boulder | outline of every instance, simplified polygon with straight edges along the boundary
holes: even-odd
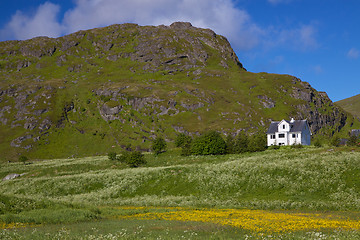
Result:
[[[24,175],[25,174],[21,174],[14,173],[10,174],[9,174],[2,179],[2,181],[11,180]]]

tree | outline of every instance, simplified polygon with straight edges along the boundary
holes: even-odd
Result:
[[[259,133],[252,135],[249,141],[248,150],[251,152],[257,152],[266,150],[266,139],[264,135],[265,134]]]
[[[144,160],[144,155],[139,151],[135,151],[128,154],[126,161],[126,162],[129,166],[130,167],[134,168],[146,163],[145,158]]]
[[[117,160],[116,155],[118,155],[114,152],[109,152],[108,155],[108,159],[112,161]]]
[[[216,155],[225,154],[226,152],[226,144],[220,134],[215,131],[211,131],[209,132],[204,134],[194,139],[191,145],[191,150],[192,154],[197,155]]]
[[[178,147],[182,147],[184,144],[186,140],[189,136],[185,135],[187,134],[181,133],[179,134],[178,134],[175,140],[175,146]]]
[[[333,136],[330,142],[331,145],[335,147],[338,147],[340,144],[340,138],[337,136]]]
[[[19,157],[19,160],[21,163],[22,161],[25,166],[26,162],[26,161],[29,159],[25,156],[23,155]]]
[[[122,154],[117,157],[117,160],[123,163],[125,163],[130,167],[134,168],[144,164],[146,164],[146,160],[144,159],[144,155],[139,151],[135,151],[131,152],[127,151],[123,151]]]
[[[178,144],[179,147],[181,147],[181,155],[183,156],[187,156],[191,155],[191,149],[192,141],[192,137],[184,134],[185,135],[181,136],[181,140],[177,140],[179,141],[175,144]]]
[[[155,155],[157,155],[165,151],[167,146],[167,145],[165,141],[162,137],[155,137],[157,138],[153,141],[152,148],[153,152],[154,150]]]
[[[347,143],[348,146],[354,146],[358,145],[359,141],[359,138],[354,134],[352,135],[351,135]]]
[[[237,136],[235,140],[234,147],[234,153],[243,153],[248,151],[249,139],[247,135],[242,131]]]
[[[234,147],[235,145],[235,141],[234,137],[230,134],[226,137],[226,153],[231,154],[235,153]]]
[[[315,138],[314,145],[314,146],[318,148],[322,147],[322,143],[320,139],[318,137],[316,140]]]

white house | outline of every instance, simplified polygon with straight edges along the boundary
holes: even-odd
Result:
[[[292,117],[291,121],[283,120],[279,122],[275,121],[271,122],[271,123],[267,132],[267,146],[276,145],[293,145],[295,144],[310,145],[310,141],[311,132],[307,120],[294,120]]]

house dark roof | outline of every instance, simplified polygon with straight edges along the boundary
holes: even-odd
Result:
[[[268,129],[267,134],[272,134],[278,131],[278,124],[281,122],[276,121],[278,122],[271,122],[271,123]]]
[[[295,120],[292,122],[284,120],[291,126],[290,132],[301,132],[303,128],[304,128],[307,123],[307,120]],[[274,121],[273,123],[272,121],[268,129],[267,134],[275,134],[273,133],[278,132],[278,124],[281,122],[279,121]]]

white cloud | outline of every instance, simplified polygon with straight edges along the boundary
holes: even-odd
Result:
[[[211,28],[217,33],[226,36],[237,49],[248,49],[257,45],[262,31],[252,20],[246,11],[236,8],[232,0],[214,0],[210,1],[206,0],[76,0],[74,8],[68,10],[64,15],[62,21],[56,21],[56,16],[59,14],[60,6],[47,2],[39,6],[35,14],[29,15],[22,12],[16,13],[3,31],[1,38],[24,39],[42,35],[54,37],[74,32],[75,31],[105,26],[117,23],[123,23],[128,22],[137,23],[141,25],[158,25],[163,24],[168,25],[176,21],[187,21],[192,23],[195,27]]]
[[[321,65],[316,65],[312,68],[313,70],[316,74],[320,74],[323,73],[323,67],[322,69]]]
[[[197,27],[211,28],[216,32],[225,36],[237,47],[241,49],[247,49],[256,45],[259,41],[259,35],[262,31],[252,21],[249,15],[243,10],[236,8],[231,0],[196,0],[124,0],[120,1],[116,0],[77,0],[75,8],[67,12],[64,17],[64,25],[69,33],[81,29],[86,29],[118,23],[130,22],[137,23],[141,25],[158,25],[163,24],[168,25],[176,21],[186,21],[190,22]]]
[[[359,58],[360,55],[360,51],[355,48],[351,48],[347,53],[347,57],[351,59],[355,59]]]
[[[271,45],[282,45],[282,46],[286,45],[293,49],[300,50],[306,50],[318,48],[319,44],[316,37],[317,33],[317,28],[313,23],[308,25],[302,25],[297,28],[291,29],[286,29],[274,30],[272,31],[269,43]]]
[[[47,2],[39,6],[37,10],[34,14],[28,14],[21,12],[14,14],[11,20],[3,30],[0,39],[6,39],[24,39],[44,35],[55,37],[80,30],[84,30],[97,27],[101,27],[113,24],[130,22],[142,25],[158,25],[162,24],[169,25],[173,22],[178,21],[186,21],[191,22],[193,26],[205,28],[210,28],[216,32],[228,38],[232,45],[237,50],[248,50],[258,46],[277,47],[281,46],[292,47],[296,49],[307,49],[317,47],[316,34],[316,29],[314,25],[302,25],[295,29],[284,29],[277,27],[275,31],[269,27],[259,27],[246,11],[235,6],[235,0],[121,0],[74,0],[74,7],[66,11],[64,15],[57,19],[60,10],[60,6]],[[279,3],[290,0],[268,0]]]
[[[17,11],[12,17],[10,21],[1,32],[1,39],[9,39],[13,38],[21,40],[31,38],[37,36],[43,36],[56,37],[61,34],[61,25],[57,22],[56,18],[60,10],[59,6],[51,3],[47,2],[38,7],[37,11],[32,15],[27,15],[21,11]]]

